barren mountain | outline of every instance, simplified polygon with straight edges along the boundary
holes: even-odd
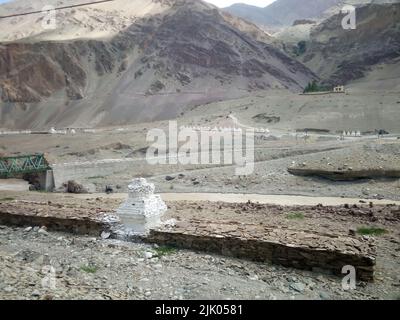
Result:
[[[42,14],[35,14],[15,17],[0,20],[0,26],[2,29],[6,28],[7,32],[0,33],[0,41],[13,41],[21,39],[42,40],[64,40],[80,38],[108,38],[116,34],[120,31],[126,28],[137,20],[146,16],[161,13],[170,8],[171,1],[165,0],[139,0],[123,1],[118,0],[101,3],[69,9],[63,9],[56,12],[56,28],[52,29],[43,28],[43,24],[46,25],[48,15]],[[88,3],[88,0],[37,0],[28,2],[24,0],[15,0],[0,6],[0,15],[6,15],[36,11],[40,11],[46,6],[52,6],[56,8]]]
[[[313,18],[321,16],[325,11],[333,6],[338,4],[342,0],[302,0],[300,5],[298,0],[278,0],[264,8],[255,7],[243,4],[236,4],[225,9],[226,10],[231,13],[249,20],[261,25],[269,27],[274,26],[290,26],[295,20],[309,18]]]
[[[269,36],[254,25],[220,12],[217,8],[201,1],[187,0],[117,0],[91,8],[84,7],[65,10],[62,15],[57,16],[57,29],[48,31],[41,28],[40,14],[33,23],[32,16],[18,17],[17,21],[8,20],[17,34],[22,35],[18,41],[4,42],[0,47],[0,62],[1,126],[11,128],[39,128],[53,126],[92,126],[127,123],[175,117],[186,108],[198,104],[238,97],[260,89],[279,88],[299,91],[315,75],[303,65],[289,57],[275,46]],[[93,22],[107,13],[114,15],[115,24],[111,29],[109,22]],[[88,16],[94,24],[82,24],[81,15]],[[97,33],[100,25],[104,25],[104,32]],[[5,33],[1,31],[1,38],[6,39]],[[103,11],[95,13],[102,5]],[[132,17],[125,21],[125,15]],[[125,14],[119,19],[121,11]],[[121,21],[128,23],[125,27]],[[30,29],[32,34],[26,33]]]
[[[355,30],[344,30],[341,26],[342,15],[338,14],[326,20],[314,28],[311,33],[311,39],[306,45],[305,53],[300,59],[322,78],[331,84],[344,83],[364,77],[368,71],[374,70],[379,65],[389,65],[399,63],[400,55],[400,3],[395,4],[379,5],[370,5],[361,7],[357,9],[357,26]]]
[[[354,5],[361,5],[371,3],[391,3],[398,2],[398,0],[300,0],[277,0],[265,8],[261,8],[249,5],[238,3],[224,9],[226,11],[262,26],[268,30],[275,30],[279,28],[291,26],[296,20],[307,19],[321,20],[338,13],[343,6],[347,4]]]

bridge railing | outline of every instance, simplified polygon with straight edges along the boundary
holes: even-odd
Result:
[[[11,157],[4,157],[0,158],[0,178],[8,178],[15,177],[21,174],[41,172],[51,169],[43,154],[36,154],[34,155],[27,155]]]

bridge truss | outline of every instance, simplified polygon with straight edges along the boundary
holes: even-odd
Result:
[[[43,154],[37,154],[33,155],[29,155],[10,157],[6,157],[0,158],[0,178],[8,178],[17,177],[22,174],[41,172],[51,169]]]

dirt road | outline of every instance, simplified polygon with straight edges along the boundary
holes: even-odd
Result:
[[[29,184],[27,181],[19,179],[1,179],[0,182],[0,192],[3,191],[28,191],[29,189]]]
[[[393,204],[400,205],[400,201],[385,200],[352,198],[330,197],[311,197],[303,196],[281,195],[244,194],[232,194],[210,193],[162,193],[161,196],[164,201],[204,201],[215,202],[238,203],[245,203],[249,201],[262,204],[271,204],[287,206],[292,206],[296,205],[300,206],[305,205],[316,205],[321,204],[325,206],[335,206],[347,204],[351,205],[356,204],[360,204],[360,201],[367,203],[371,202],[382,205]],[[95,198],[101,197],[101,198],[124,199],[128,196],[124,193],[118,193],[109,195],[98,193],[93,194],[81,194],[71,195],[71,196],[82,199]]]

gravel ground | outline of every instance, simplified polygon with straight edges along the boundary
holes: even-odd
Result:
[[[347,235],[349,230],[364,226],[374,226],[384,229],[388,232],[376,238],[377,258],[376,281],[372,283],[359,283],[355,291],[347,292],[342,290],[340,277],[272,265],[183,250],[166,250],[141,243],[133,243],[45,231],[37,226],[33,228],[12,228],[0,225],[0,299],[7,299],[384,299],[400,299],[400,259],[399,206],[370,206],[366,203],[355,206],[326,207],[316,206],[303,206],[287,207],[275,205],[260,205],[252,203],[236,204],[182,201],[168,203],[169,209],[165,219],[174,218],[178,220],[203,219],[257,223],[308,232],[313,231]],[[59,194],[8,192],[7,196],[30,201],[49,201],[71,208],[101,207],[110,212],[120,204],[121,200],[104,198],[89,199]],[[49,266],[55,267],[56,287],[51,290],[42,284],[43,279],[48,279]],[[301,219],[289,218],[295,213],[301,213]]]
[[[142,244],[75,236],[68,234],[47,232],[42,229],[11,228],[0,226],[0,299],[7,299],[237,299],[368,299],[391,298],[400,298],[399,279],[389,287],[380,280],[373,284],[359,283],[355,291],[343,291],[341,284],[341,279],[333,276],[234,259],[183,250],[168,249]]]

